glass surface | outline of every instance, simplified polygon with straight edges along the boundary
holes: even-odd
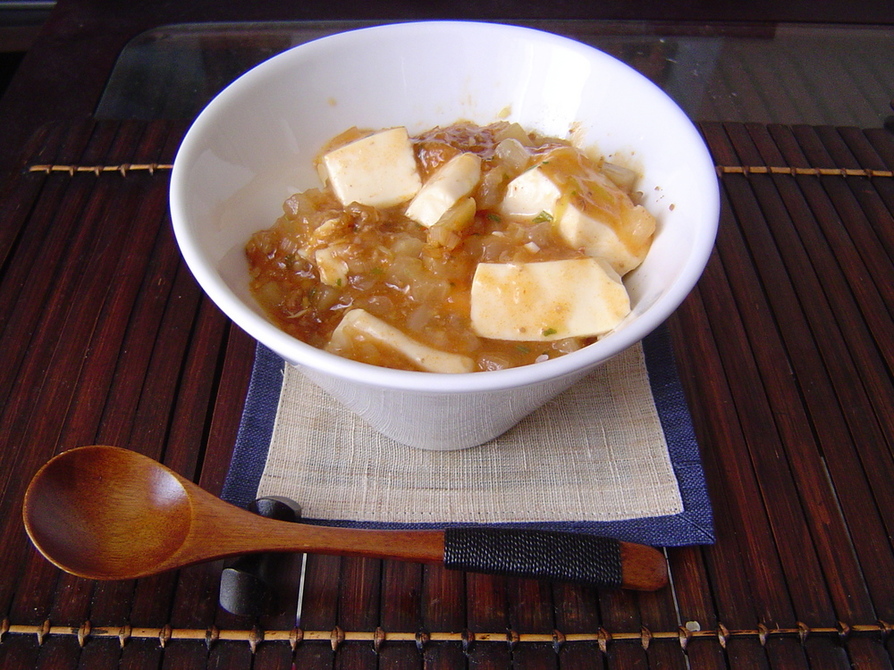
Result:
[[[516,23],[568,36],[597,47],[634,67],[662,87],[694,120],[879,127],[892,114],[891,98],[894,93],[894,29],[887,27],[791,24],[744,26],[701,25],[587,21],[533,21]],[[139,35],[122,51],[96,113],[99,119],[192,119],[217,92],[254,65],[298,44],[333,33],[373,24],[366,22],[313,22],[286,23],[192,24],[168,26]]]

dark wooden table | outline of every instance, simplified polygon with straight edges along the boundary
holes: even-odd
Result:
[[[884,28],[572,21],[560,17],[532,22],[600,46],[635,65],[677,96],[700,126],[716,160],[724,197],[718,245],[700,284],[669,322],[714,504],[717,544],[666,550],[673,586],[651,595],[451,572],[430,565],[310,556],[300,629],[293,608],[259,618],[235,617],[216,605],[220,564],[203,565],[132,582],[95,583],[60,573],[33,550],[20,523],[22,493],[32,473],[55,452],[80,444],[109,443],[136,449],[163,461],[211,491],[221,491],[253,361],[254,344],[204,297],[178,255],[167,212],[168,165],[196,108],[230,78],[298,34],[302,39],[353,25],[312,17],[300,22],[153,29],[130,43],[116,66],[106,50],[93,57],[90,90],[55,109],[50,92],[40,113],[9,121],[0,138],[8,151],[0,198],[0,515],[0,666],[13,668],[430,667],[891,668],[894,649],[894,228],[894,135],[884,127],[894,83],[894,30]],[[76,8],[64,2],[41,48],[49,55],[72,27]],[[181,55],[202,53],[203,85],[184,93],[195,76]],[[42,90],[32,61],[10,91]],[[33,98],[0,103],[0,115],[36,109]]]

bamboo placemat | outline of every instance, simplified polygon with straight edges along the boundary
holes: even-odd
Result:
[[[894,437],[894,178],[894,141],[881,129],[715,124],[701,126],[716,161],[724,195],[720,237],[701,283],[668,323],[713,499],[717,542],[711,546],[667,550],[674,588],[641,595],[455,574],[409,564],[311,557],[301,627],[294,626],[294,610],[250,621],[217,610],[214,565],[125,584],[94,584],[62,575],[31,550],[15,518],[27,474],[61,447],[103,440],[143,450],[217,491],[221,485],[250,369],[252,344],[205,301],[178,259],[165,209],[168,166],[182,128],[160,123],[86,124],[51,127],[33,142],[24,171],[8,178],[1,191],[0,276],[3,417],[8,430],[0,450],[4,486],[0,598],[0,661],[22,668],[68,663],[202,667],[215,664],[298,665],[340,664],[348,668],[393,663],[587,666],[595,663],[646,663],[662,667],[890,667],[894,613]],[[59,346],[59,333],[85,346]]]

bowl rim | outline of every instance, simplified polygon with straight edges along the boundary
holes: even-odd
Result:
[[[532,39],[585,54],[590,58],[609,59],[666,101],[680,118],[682,128],[692,135],[695,156],[700,164],[692,167],[700,172],[716,174],[713,160],[697,128],[674,100],[643,74],[609,54],[577,40],[539,29],[498,22],[453,20],[424,20],[395,22],[347,30],[305,42],[273,56],[253,67],[219,92],[196,117],[185,134],[174,160],[170,179],[169,200],[174,234],[184,260],[205,293],[242,330],[292,364],[367,386],[432,394],[485,392],[533,385],[585,373],[637,343],[666,320],[691,292],[707,263],[715,242],[720,212],[719,183],[705,193],[704,215],[709,222],[693,240],[686,264],[672,285],[662,293],[641,317],[634,319],[622,330],[579,350],[544,362],[501,370],[466,373],[438,373],[391,369],[350,360],[314,347],[290,335],[246,305],[226,284],[200,252],[186,214],[186,164],[192,164],[204,129],[231,98],[286,59],[307,60],[322,50],[337,49],[339,44],[359,38],[379,37],[391,39],[402,34],[428,30],[449,31],[487,30]]]

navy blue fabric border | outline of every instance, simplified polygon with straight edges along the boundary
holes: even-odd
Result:
[[[684,509],[680,514],[607,522],[501,523],[493,526],[517,528],[537,528],[589,533],[656,546],[680,546],[696,544],[709,544],[714,541],[713,518],[698,447],[685,397],[678,377],[668,329],[662,326],[643,340],[643,347],[650,383],[661,423],[667,439],[670,457],[680,490]],[[254,500],[263,471],[274,425],[283,377],[283,360],[262,345],[258,345],[251,381],[233,455],[222,497],[231,503],[244,507]],[[386,523],[304,519],[305,522],[329,525],[377,528],[399,526]],[[399,527],[427,528],[433,524],[404,524]]]
[[[255,498],[265,465],[274,427],[284,375],[284,360],[260,343],[256,347],[255,358],[248,390],[231,462],[223,487],[222,499],[242,507],[247,507]]]

